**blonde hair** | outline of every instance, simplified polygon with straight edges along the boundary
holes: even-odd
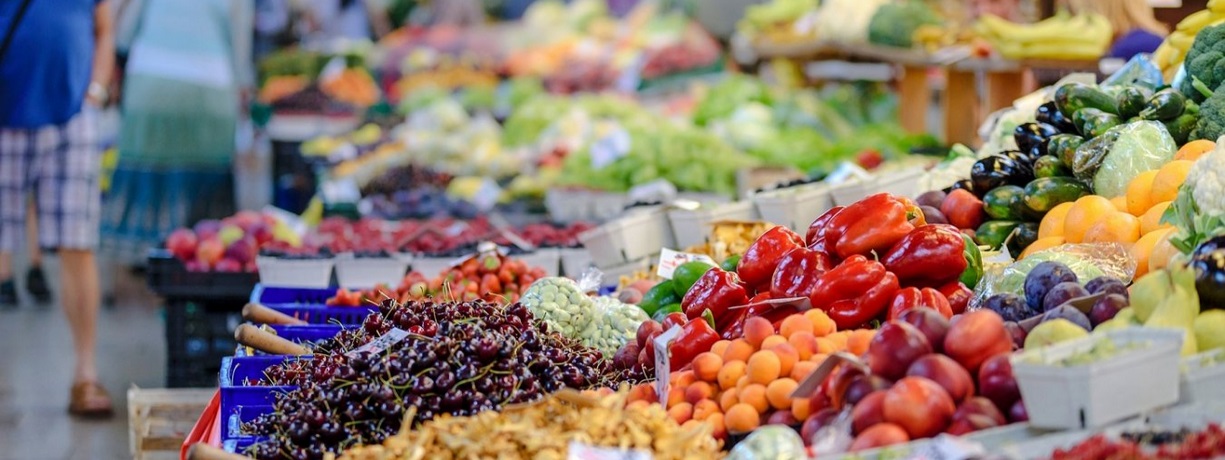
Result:
[[[1067,5],[1075,12],[1095,12],[1107,18],[1114,29],[1115,33],[1121,35],[1135,29],[1141,29],[1162,36],[1169,34],[1169,28],[1155,18],[1153,11],[1147,0],[1067,0]]]

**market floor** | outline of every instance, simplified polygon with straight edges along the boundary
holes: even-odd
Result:
[[[122,459],[130,457],[126,397],[127,389],[133,385],[144,387],[163,387],[165,383],[165,354],[162,314],[155,299],[144,290],[140,280],[122,275],[116,286],[116,306],[104,308],[99,317],[98,357],[102,382],[111,393],[115,403],[115,417],[102,421],[82,421],[69,416],[67,409],[73,357],[68,325],[58,306],[34,306],[27,302],[15,311],[0,311],[0,460]],[[48,275],[58,274],[58,265],[50,259],[47,264]]]

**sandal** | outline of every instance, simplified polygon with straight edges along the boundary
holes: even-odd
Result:
[[[71,390],[69,412],[74,415],[85,417],[109,417],[114,413],[111,399],[106,389],[96,382],[90,382],[79,382],[74,384]]]

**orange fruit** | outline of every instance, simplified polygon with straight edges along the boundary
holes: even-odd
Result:
[[[766,386],[762,384],[752,383],[739,390],[738,395],[741,404],[747,404],[753,407],[759,413],[763,413],[769,409],[770,405],[766,393]]]
[[[739,361],[747,361],[748,359],[755,350],[755,348],[746,341],[742,339],[737,339],[730,342],[722,356],[724,362]]]
[[[746,369],[746,363],[738,360],[736,361],[725,362],[723,366],[718,373],[717,379],[719,384],[722,389],[734,388],[738,380],[745,375]]]
[[[1188,142],[1177,151],[1172,160],[1182,160],[1195,161],[1199,158],[1215,149],[1215,142],[1201,139]]]
[[[1139,239],[1128,251],[1137,264],[1136,270],[1133,279],[1137,279],[1145,274],[1149,272],[1151,255],[1157,244],[1165,239],[1169,233],[1173,232],[1174,228],[1166,228],[1157,230],[1146,234]]]
[[[1166,268],[1174,257],[1182,253],[1168,241],[1179,233],[1172,229],[1167,229],[1155,244],[1149,255],[1148,264],[1148,268],[1150,272]]]
[[[854,355],[858,356],[866,353],[870,342],[875,335],[875,330],[869,329],[860,329],[851,331],[850,336],[847,341],[845,349]]]
[[[710,351],[713,353],[722,357],[724,353],[730,344],[730,340],[719,340],[713,344]]]
[[[719,355],[712,352],[703,352],[696,356],[692,362],[695,375],[701,380],[708,382],[717,382],[718,371],[723,367],[723,360]]]
[[[1064,244],[1064,237],[1060,236],[1049,236],[1051,237],[1040,238],[1032,243],[1018,256],[1017,260],[1023,259],[1034,253]]]
[[[841,331],[828,335],[827,338],[831,340],[835,351],[841,351],[847,349],[847,342],[852,331]]]
[[[755,316],[747,319],[743,325],[743,335],[745,340],[755,349],[761,349],[764,340],[774,334],[774,328],[770,321],[762,317]]]
[[[1133,243],[1140,238],[1140,222],[1138,218],[1129,214],[1121,212],[1116,212],[1107,215],[1100,221],[1092,225],[1085,233],[1082,241],[1086,243],[1118,242],[1123,243]]]
[[[720,399],[719,401],[721,409],[725,412],[730,409],[730,407],[738,403],[739,403],[738,392],[734,390],[728,390],[720,395]]]
[[[671,418],[679,424],[683,424],[691,419],[693,415],[693,406],[688,403],[681,403],[669,408],[667,412],[669,417]]]
[[[817,354],[831,354],[835,352],[840,350],[835,341],[830,339],[826,337],[821,337],[816,339],[817,347]]]
[[[1158,229],[1172,227],[1172,224],[1162,224],[1160,221],[1164,213],[1171,203],[1170,201],[1163,201],[1153,205],[1140,216],[1141,229],[1140,231],[1142,235],[1146,235]]]
[[[806,360],[797,362],[793,367],[789,377],[797,381],[803,381],[814,370],[820,365],[814,362]]]
[[[712,427],[712,431],[711,436],[722,441],[727,438],[727,429],[725,425],[725,415],[722,413],[715,413],[710,415],[703,421]]]
[[[729,433],[743,433],[751,431],[757,428],[760,424],[760,413],[752,406],[744,403],[740,403],[733,406],[724,413],[724,423]]]
[[[1115,209],[1120,212],[1127,213],[1128,211],[1127,199],[1126,196],[1120,196],[1109,199],[1111,202]]]
[[[1177,160],[1168,163],[1158,170],[1158,173],[1154,179],[1150,196],[1153,203],[1165,201],[1171,201],[1175,199],[1179,188],[1185,181],[1190,171],[1191,167],[1194,163],[1187,160]]]
[[[811,415],[811,403],[808,398],[796,398],[792,400],[791,411],[796,420],[806,420],[809,415]]]
[[[780,363],[780,376],[785,376],[789,375],[795,363],[799,361],[799,352],[789,343],[783,342],[767,349],[772,351],[778,356]]]
[[[752,383],[756,383],[764,385],[774,380],[778,379],[781,374],[781,361],[778,355],[772,351],[767,350],[763,350],[754,353],[750,358],[747,364],[747,373]]]
[[[1099,195],[1088,195],[1078,199],[1068,211],[1064,221],[1064,229],[1063,236],[1068,243],[1079,243],[1083,241],[1085,233],[1095,224],[1102,220],[1108,215],[1117,213],[1111,201]]]
[[[770,336],[763,340],[759,349],[763,350],[770,349],[780,344],[787,343],[787,339],[780,335],[776,334]]]
[[[766,395],[769,402],[775,409],[788,409],[792,404],[791,395],[799,384],[791,378],[781,378],[770,383],[766,388]]]
[[[685,401],[691,404],[696,404],[701,400],[713,398],[715,394],[715,389],[708,382],[695,382],[687,387],[685,393]]]
[[[809,358],[809,362],[816,363],[818,366],[824,362],[829,356],[828,354],[818,353]],[[793,371],[794,373],[794,368]]]
[[[1149,170],[1141,173],[1135,177],[1128,183],[1125,194],[1126,202],[1127,206],[1124,212],[1139,216],[1152,205],[1152,199],[1151,194],[1154,180],[1158,174],[1158,170]]]
[[[744,389],[744,388],[752,383],[748,375],[742,375],[737,381],[735,387],[738,392]]]
[[[669,387],[666,403],[667,401],[666,407],[670,408],[677,405],[685,402],[685,393],[686,387],[682,386],[673,385]]]
[[[795,314],[789,316],[783,320],[780,326],[780,334],[789,339],[796,333],[802,331],[810,333],[812,332],[814,325],[812,321],[802,314]]]
[[[693,405],[693,411],[692,418],[695,420],[706,420],[710,415],[714,414],[721,413],[720,404],[712,400],[706,399],[707,400],[702,400]]]
[[[817,340],[811,331],[800,331],[791,335],[788,339],[788,343],[792,345],[796,350],[800,360],[806,360],[817,351]]]
[[[1073,207],[1073,202],[1067,202],[1057,205],[1045,214],[1039,226],[1038,237],[1043,238],[1054,236],[1062,236],[1064,231],[1064,225],[1065,219],[1069,211]]]
[[[823,337],[832,333],[836,332],[836,324],[824,311],[817,309],[811,309],[803,313],[813,324],[813,335],[817,337]]]
[[[676,372],[670,374],[670,382],[672,385],[687,386],[697,381],[698,379],[692,370],[684,370]]]

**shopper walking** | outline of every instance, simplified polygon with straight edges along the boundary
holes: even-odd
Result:
[[[27,203],[26,213],[25,234],[26,252],[28,265],[25,281],[25,288],[38,304],[45,305],[51,301],[51,294],[42,265],[42,251],[39,245],[38,237],[36,204],[31,196]],[[19,301],[13,267],[13,255],[8,252],[0,251],[0,310],[7,310],[17,308]]]
[[[105,0],[12,0],[0,2],[0,87],[0,254],[0,279],[12,278],[11,256],[23,243],[29,197],[32,193],[38,218],[38,245],[57,252],[62,264],[61,299],[71,330],[76,358],[69,410],[76,415],[110,415],[113,404],[105,389],[99,384],[95,360],[96,329],[100,292],[94,249],[98,241],[100,155],[94,123],[95,109],[106,100],[106,86],[112,74],[113,56],[112,19]]]
[[[251,54],[254,4],[249,0],[131,0],[120,9],[135,8],[136,20],[128,35],[119,37],[120,46],[128,50],[122,105],[123,120],[118,143],[119,158],[103,208],[102,227],[104,248],[120,263],[142,265],[149,247],[155,247],[174,229],[203,219],[225,217],[235,211],[232,169],[236,129],[244,97],[253,85]]]

